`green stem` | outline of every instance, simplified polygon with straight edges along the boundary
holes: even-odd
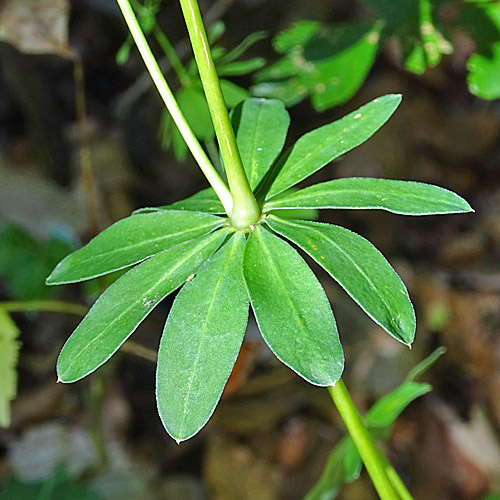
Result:
[[[259,220],[261,211],[249,185],[237,146],[235,137],[219,81],[197,0],[180,0],[180,2],[203,86],[211,114],[233,200],[233,209],[231,215],[231,222],[234,227],[243,229]]]
[[[214,167],[191,129],[178,105],[172,92],[166,81],[156,60],[150,48],[133,10],[130,4],[129,0],[116,0],[119,6],[132,36],[143,59],[147,69],[175,123],[202,171],[220,199],[229,216],[232,212],[232,197],[226,185]]]
[[[81,304],[62,301],[50,300],[39,300],[37,301],[16,301],[0,302],[0,308],[8,312],[30,312],[39,311],[71,314],[79,316],[85,316],[89,310],[86,306]]]
[[[386,460],[386,473],[394,488],[398,493],[401,499],[402,500],[413,500],[412,496],[399,476],[393,467]]]
[[[182,86],[188,86],[191,82],[191,78],[188,73],[186,69],[179,58],[176,52],[169,39],[161,29],[157,22],[153,28],[153,32],[158,42],[170,63],[178,78]]]
[[[387,475],[384,461],[380,456],[381,454],[365,426],[362,419],[357,410],[343,381],[339,380],[335,386],[329,386],[328,390],[358,450],[378,494],[382,500],[400,500],[400,499]]]

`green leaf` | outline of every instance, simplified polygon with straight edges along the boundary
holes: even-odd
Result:
[[[368,241],[357,234],[339,226],[307,221],[285,220],[272,216],[265,220],[272,229],[287,238],[305,251],[330,274],[372,319],[398,340],[408,345],[413,341],[416,327],[415,313],[406,289],[402,281],[381,253]]]
[[[202,141],[214,138],[215,134],[207,102],[201,87],[183,87],[178,91],[176,96],[178,104],[182,111],[187,121],[197,138]]]
[[[500,42],[496,42],[492,47],[492,52],[491,56],[487,56],[480,54],[473,54],[467,63],[467,67],[469,74],[467,79],[470,92],[483,99],[492,100],[500,98]]]
[[[235,48],[231,50],[220,59],[217,64],[223,64],[228,63],[234,61],[240,57],[250,49],[254,45],[267,37],[266,32],[261,31],[250,34],[238,44]]]
[[[407,376],[406,381],[413,382],[422,376],[440,357],[446,353],[446,347],[441,346],[436,348],[432,353],[410,370]]]
[[[253,90],[258,95],[283,99],[287,105],[292,105],[300,101],[307,95],[311,96],[314,107],[320,111],[344,102],[354,94],[366,77],[372,65],[377,51],[381,28],[378,22],[369,22],[335,24],[330,26],[308,21],[303,21],[296,24],[275,38],[274,45],[277,51],[285,54],[283,58],[256,74],[258,84]]]
[[[276,168],[277,174],[269,190],[268,198],[275,196],[311,175],[336,158],[364,142],[374,134],[391,116],[401,101],[401,96],[392,94],[378,98],[339,120],[331,124],[319,128],[302,136],[295,144],[279,161]]]
[[[379,46],[381,26],[377,24],[368,31],[362,34],[362,36],[346,49],[335,55],[329,60],[317,65],[319,74],[317,83],[313,88],[311,101],[316,110],[322,111],[343,103],[352,97],[361,86],[365,80],[374,62]],[[348,29],[356,29],[357,25],[349,25]]]
[[[249,92],[241,87],[227,80],[220,80],[221,89],[226,103],[226,106],[230,109],[232,109],[249,97]]]
[[[414,400],[432,390],[432,386],[426,383],[404,382],[403,384],[376,402],[370,409],[364,419],[366,425],[371,429],[378,428],[384,429],[391,426],[405,408]]]
[[[157,401],[159,413],[167,432],[179,442],[190,438],[200,430],[212,415],[236,360],[244,335],[248,319],[248,297],[242,272],[242,260],[246,237],[241,233],[235,233],[229,241],[209,260],[199,270],[196,277],[181,289],[171,309],[160,344],[157,371]]]
[[[2,489],[0,493],[0,500],[98,500],[102,500],[102,497],[79,484],[74,478],[71,478],[64,468],[58,468],[39,481],[28,482],[19,479],[14,476],[8,477],[2,485]]]
[[[348,483],[352,482],[358,478],[361,472],[363,464],[361,457],[354,443],[350,437],[348,437],[343,459],[344,481]]]
[[[0,307],[0,427],[8,427],[10,424],[10,403],[15,397],[17,393],[17,373],[16,369],[20,347],[20,343],[18,342],[19,330],[6,311]]]
[[[251,98],[246,100],[233,111],[231,118],[236,134],[237,142],[243,163],[251,188],[255,189],[268,171],[282,150],[285,142],[290,120],[289,114],[281,101]]]
[[[276,51],[283,54],[292,50],[299,51],[304,46],[317,34],[321,27],[321,24],[315,21],[305,20],[296,23],[290,28],[278,34],[273,41],[273,46]]]
[[[209,187],[200,191],[189,197],[171,204],[157,207],[149,207],[141,208],[133,212],[133,215],[166,211],[170,210],[203,212],[215,214],[226,214],[223,206],[213,188]]]
[[[345,481],[344,466],[344,460],[348,446],[351,441],[347,436],[337,444],[331,452],[323,471],[319,479],[303,500],[334,500],[339,493]]]
[[[218,71],[219,76],[239,76],[247,74],[257,70],[261,68],[266,65],[266,60],[260,57],[256,57],[248,60],[242,61],[237,61],[220,65]]]
[[[58,359],[57,368],[59,380],[66,383],[74,382],[84,377],[95,370],[109,359],[136,329],[148,314],[169,294],[183,284],[186,280],[219,246],[226,235],[225,231],[218,231],[175,246],[156,255],[130,270],[107,289],[96,302],[65,344]]]
[[[128,267],[177,244],[207,233],[221,225],[223,219],[215,216],[198,212],[182,211],[162,211],[154,213],[135,215],[117,222],[102,232],[81,249],[73,253],[61,261],[47,279],[47,285],[70,283],[82,281]]]
[[[314,274],[297,252],[286,242],[258,225],[250,234],[245,252],[244,265],[244,273],[254,313],[263,338],[277,357],[311,384],[322,386],[334,385],[342,374],[344,363],[343,355],[333,314],[324,291]]]
[[[416,182],[369,178],[343,178],[313,185],[301,190],[290,193],[286,193],[279,197],[272,199],[265,204],[264,210],[307,208],[364,209],[381,209],[398,214],[409,215],[430,215],[469,212],[473,210],[463,198],[452,192],[437,186]]]
[[[39,241],[23,227],[12,224],[8,224],[0,229],[0,275],[3,279],[8,293],[12,298],[23,300],[34,300],[46,298],[54,294],[57,290],[48,288],[44,283],[47,276],[59,261],[74,250],[74,246],[63,239],[55,236],[46,241]]]

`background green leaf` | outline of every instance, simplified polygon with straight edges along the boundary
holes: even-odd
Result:
[[[306,178],[336,158],[354,148],[369,139],[392,115],[401,101],[401,95],[391,94],[376,99],[339,120],[303,135],[295,144],[278,162],[276,169],[277,173],[268,193],[268,198],[275,196]]]
[[[0,275],[5,281],[7,291],[12,298],[22,300],[32,300],[48,298],[58,290],[49,288],[44,284],[47,276],[54,268],[58,262],[74,250],[74,246],[64,239],[55,235],[44,241],[40,241],[24,228],[14,224],[8,224],[0,229]]]
[[[77,381],[92,372],[107,361],[136,329],[148,314],[169,294],[182,285],[185,281],[219,247],[227,233],[218,231],[212,234],[203,236],[177,245],[154,256],[130,270],[109,287],[96,302],[63,347],[57,363],[57,372],[60,381],[67,383]]]
[[[467,201],[449,190],[436,186],[417,182],[370,178],[343,178],[317,184],[294,192],[286,193],[267,202],[264,207],[265,211],[289,208],[327,208],[350,209],[381,209],[398,214],[409,215],[429,215],[468,212],[472,210]]]
[[[242,272],[242,263],[245,240],[243,233],[235,233],[229,241],[210,259],[199,270],[196,277],[185,285],[176,298],[166,323],[159,350],[157,373],[157,401],[159,413],[167,432],[178,441],[186,440],[198,432],[205,424],[213,412],[236,360],[244,335],[248,319],[248,297]]]
[[[330,26],[310,21],[300,21],[289,29],[277,35],[274,41],[275,50],[285,55],[282,59],[262,70],[256,76],[257,83],[251,91],[258,96],[282,99],[290,107],[309,95],[316,110],[321,111],[346,101],[356,92],[366,77],[372,65],[377,51],[380,34],[380,27],[377,22],[370,22],[335,24]]]
[[[2,485],[2,490],[0,493],[0,500],[100,500],[103,498],[91,491],[85,489],[62,468],[58,468],[41,481],[35,481],[31,482],[23,481],[13,476],[9,477]]]
[[[411,370],[407,378],[401,385],[377,401],[367,413],[364,419],[366,425],[376,438],[386,439],[392,425],[406,407],[417,398],[431,391],[432,387],[428,384],[414,382],[413,377],[421,375],[427,369],[446,351],[441,346]],[[361,471],[362,463],[361,458],[350,436],[345,436],[335,447],[331,453],[320,478],[303,500],[335,500],[343,484],[355,480]]]
[[[153,213],[135,215],[119,221],[102,232],[81,249],[73,253],[60,262],[47,279],[48,285],[79,282],[128,267],[149,257],[177,244],[207,233],[219,226],[223,222],[222,218],[200,212],[182,211],[162,211]]]
[[[232,113],[231,118],[235,131],[238,146],[251,189],[255,189],[268,171],[282,150],[285,142],[290,120],[289,114],[281,101],[268,99],[246,99]]]
[[[407,291],[402,281],[384,257],[370,242],[354,232],[338,226],[308,221],[284,220],[273,216],[265,219],[271,228],[299,246],[328,272],[366,313],[396,339],[410,345],[414,338],[416,323],[415,314]]]
[[[322,386],[332,385],[339,379],[343,371],[344,359],[333,314],[324,291],[310,268],[295,250],[288,243],[258,225],[250,234],[245,252],[244,265],[244,273],[254,313],[263,338],[278,358],[310,383]]]
[[[17,393],[17,364],[20,346],[18,340],[19,330],[6,311],[0,307],[0,427],[8,427],[10,424],[10,403],[15,397]]]

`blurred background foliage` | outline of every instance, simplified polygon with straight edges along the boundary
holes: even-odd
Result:
[[[101,289],[112,281],[95,280],[88,286],[44,287],[44,279],[56,262],[106,226],[138,208],[173,203],[207,186],[153,88],[128,35],[114,0],[3,0],[0,4],[0,476],[0,499],[137,499],[292,500],[308,498],[374,499],[374,494],[325,391],[305,384],[268,354],[251,322],[242,352],[213,420],[200,435],[179,447],[168,439],[158,418],[154,398],[154,358],[148,348],[156,349],[170,301],[160,306],[113,362],[85,381],[69,386],[55,383],[55,361],[62,344]],[[357,310],[331,280],[322,281],[333,303],[347,357],[346,380],[361,410],[380,408],[386,430],[378,435],[388,456],[418,500],[494,500],[500,488],[500,248],[500,3],[496,1],[390,0],[274,0],[200,0],[229,108],[250,95],[278,97],[285,101],[293,117],[290,143],[303,133],[338,118],[383,93],[402,92],[405,101],[391,121],[367,143],[317,174],[315,181],[348,176],[386,177],[431,182],[454,190],[470,200],[476,215],[413,220],[384,213],[323,212],[322,219],[352,228],[373,241],[395,265],[408,287],[418,312],[417,342],[411,352],[386,336]],[[176,1],[134,0],[134,8],[191,125],[216,164],[220,163],[212,128]],[[409,381],[406,374],[440,345],[448,349],[421,377],[431,383]]]

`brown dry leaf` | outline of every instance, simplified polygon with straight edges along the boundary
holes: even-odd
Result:
[[[247,379],[257,360],[257,356],[259,352],[260,343],[256,342],[247,342],[249,341],[243,343],[243,344],[232,372],[226,385],[223,393],[222,398],[226,398],[231,396],[238,392],[242,386],[246,383]]]
[[[64,57],[73,58],[73,54],[68,44],[69,0],[3,0],[0,4],[0,40],[10,43],[22,52],[32,54],[57,54]]]

